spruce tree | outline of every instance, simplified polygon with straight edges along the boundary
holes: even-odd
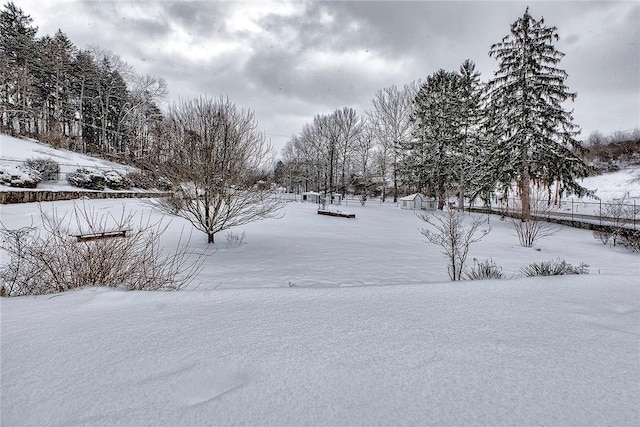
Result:
[[[459,95],[461,76],[455,72],[440,70],[432,75],[427,77],[426,82],[422,85],[415,98],[413,120],[415,127],[413,132],[414,143],[410,153],[405,162],[404,171],[409,183],[430,194],[435,195],[438,199],[438,209],[443,209],[447,191],[453,188],[458,178],[456,168],[460,154],[461,140],[460,125],[461,121]]]
[[[554,42],[558,40],[557,27],[546,27],[543,19],[537,20],[532,17],[527,8],[523,16],[512,24],[510,34],[491,47],[489,55],[497,60],[499,64],[495,76],[488,84],[488,103],[493,112],[488,131],[496,144],[490,165],[495,168],[497,181],[508,191],[512,182],[516,183],[522,207],[523,220],[530,218],[530,192],[533,185],[549,189],[555,184],[563,191],[583,196],[588,192],[575,181],[588,175],[588,168],[579,156],[584,150],[580,142],[576,138],[579,133],[578,127],[573,124],[572,112],[564,109],[562,104],[577,97],[565,84],[567,73],[556,67],[564,54],[555,49]]]
[[[468,59],[462,63],[459,71],[460,79],[457,93],[459,118],[459,130],[461,134],[461,143],[458,164],[458,187],[459,209],[463,209],[468,183],[478,171],[476,164],[481,155],[479,150],[481,137],[480,128],[482,117],[481,97],[483,88],[480,79],[480,73],[476,71],[474,62]]]

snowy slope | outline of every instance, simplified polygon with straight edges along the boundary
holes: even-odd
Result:
[[[124,173],[135,170],[134,168],[116,163],[103,159],[82,154],[67,150],[53,148],[52,146],[32,140],[20,139],[11,137],[5,134],[0,134],[0,164],[5,164],[14,166],[22,162],[27,159],[36,158],[51,158],[60,164],[60,178],[59,182],[43,182],[39,184],[37,189],[44,190],[77,190],[77,188],[70,185],[66,182],[66,174],[72,172],[81,167],[85,167],[92,168],[104,171],[115,170]],[[0,191],[13,189],[12,188],[0,185]]]
[[[618,171],[590,177],[584,179],[581,184],[587,188],[594,191],[597,196],[604,201],[622,197],[626,194],[630,198],[640,201],[640,167],[636,166],[628,166]]]

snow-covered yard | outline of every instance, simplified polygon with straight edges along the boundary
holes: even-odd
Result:
[[[449,283],[445,257],[417,231],[426,225],[411,211],[373,201],[363,208],[356,201],[345,201],[340,209],[356,214],[355,220],[318,215],[316,203],[288,203],[283,216],[230,230],[245,239],[242,245],[227,245],[226,232],[220,233],[196,280],[182,292],[123,292],[90,287],[62,294],[0,299],[0,425],[86,425],[156,426],[227,425],[483,425],[640,425],[640,257],[625,250],[601,245],[589,231],[562,227],[555,236],[540,241],[532,248],[521,248],[507,221],[490,216],[491,233],[471,248],[468,264],[491,258],[510,279]],[[161,217],[146,201],[110,199],[1,206],[2,223],[9,228],[40,224],[40,211],[62,215],[83,202],[99,213],[121,213],[123,209],[160,221]],[[51,157],[61,162],[63,174],[79,166],[117,169],[119,165],[1,135],[2,158],[12,164],[34,157]],[[629,170],[590,178],[582,183],[606,201],[627,194],[632,199],[640,199],[640,181],[632,182],[638,171]],[[518,271],[527,264],[555,259],[588,264],[590,275],[523,278]],[[173,219],[161,242],[169,251],[192,230],[182,219]],[[205,236],[194,231],[189,245],[197,252],[207,249]],[[73,188],[64,181],[40,184],[38,188],[49,190]]]
[[[425,225],[411,212],[374,202],[362,207],[351,202],[341,207],[356,214],[355,220],[316,215],[316,204],[289,203],[283,218],[254,223],[232,231],[246,234],[245,244],[227,248],[223,231],[197,280],[186,290],[172,293],[113,291],[93,288],[46,296],[1,299],[1,425],[584,425],[638,425],[640,393],[640,257],[622,249],[603,246],[588,231],[567,228],[529,249],[521,248],[507,223],[491,216],[492,232],[471,248],[469,260],[492,258],[511,279],[449,283],[445,259],[439,248],[425,243],[417,228]],[[561,257],[572,264],[589,263],[590,275],[529,278],[518,278],[519,268],[530,263]],[[2,221],[11,228],[38,222],[37,204],[2,206]],[[184,223],[176,218],[163,238],[167,248],[175,245]],[[103,212],[122,210],[122,201],[94,200],[85,202]],[[70,210],[72,201],[41,204],[44,212]],[[142,214],[150,208],[144,202],[129,200],[124,205]],[[205,235],[194,233],[191,244],[195,250],[205,248]]]

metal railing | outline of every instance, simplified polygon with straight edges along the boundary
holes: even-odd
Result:
[[[640,229],[640,203],[634,199],[618,202],[588,201],[569,199],[556,204],[553,203],[540,209],[532,208],[531,215],[540,219],[562,219],[574,222],[585,222],[605,226],[614,226],[628,228],[635,230]],[[519,200],[509,198],[489,207],[485,206],[470,206],[465,208],[470,210],[487,209],[497,214],[506,213],[516,214],[520,213]]]

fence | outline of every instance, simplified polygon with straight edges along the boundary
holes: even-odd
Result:
[[[605,226],[621,227],[636,230],[640,230],[640,203],[634,199],[628,199],[618,202],[587,201],[570,199],[557,204],[546,205],[546,201],[540,204],[540,208],[532,207],[531,214],[536,218],[548,220],[564,220],[574,223],[579,222]],[[495,213],[504,213],[519,214],[520,200],[511,198],[503,201],[494,206],[478,208],[471,206],[468,210],[479,211],[489,211]]]

